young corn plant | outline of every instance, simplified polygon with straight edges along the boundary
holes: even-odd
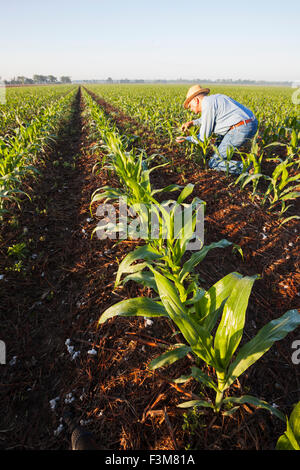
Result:
[[[168,214],[163,204],[159,204],[155,197],[158,193],[169,192],[182,188],[177,185],[169,185],[164,188],[153,190],[151,186],[150,177],[151,172],[169,163],[164,163],[148,168],[148,164],[158,156],[155,154],[148,157],[143,150],[137,154],[135,149],[128,150],[124,145],[121,137],[114,132],[107,132],[105,136],[105,147],[108,153],[109,164],[104,167],[113,170],[118,177],[121,184],[121,188],[114,188],[107,186],[97,189],[92,196],[91,204],[98,201],[123,201],[133,211],[138,214],[143,228],[146,228],[146,239],[147,233],[151,233],[151,220],[148,215],[152,208],[158,208],[168,217]],[[128,227],[118,224],[110,227],[114,233],[119,232],[123,232],[125,228],[129,237],[136,238],[136,231],[131,232],[126,229],[133,229],[133,221]],[[160,236],[156,244],[157,248],[160,249],[162,244]],[[106,228],[102,226],[102,229]]]
[[[289,163],[291,162],[298,165],[299,168],[300,162],[299,154],[300,142],[300,133],[295,130],[297,129],[291,129],[290,138],[290,139],[289,143],[284,143],[279,141],[273,142],[265,146],[265,148],[271,147],[273,146],[277,147],[279,146],[284,147],[286,148],[287,160]]]
[[[300,191],[297,189],[300,189],[300,173],[299,173],[290,177],[288,169],[293,166],[293,162],[291,162],[287,159],[277,165],[272,174],[271,177],[265,176],[266,179],[270,181],[269,185],[265,193],[265,195],[262,201],[263,205],[268,199],[270,203],[270,209],[274,209],[276,206],[281,205],[280,212],[281,216],[291,205],[286,206],[286,201],[290,201],[294,200],[300,196]]]
[[[231,146],[226,149],[226,176],[229,176],[229,164],[232,159],[233,155],[234,155],[235,151],[234,147]]]
[[[294,407],[289,418],[286,416],[286,431],[279,438],[276,444],[276,450],[300,450],[300,401]]]
[[[145,158],[143,150],[137,155],[135,149],[126,150],[120,137],[116,134],[112,132],[105,135],[105,147],[110,152],[108,155],[109,164],[103,167],[114,171],[118,177],[121,184],[121,188],[114,188],[107,186],[98,189],[93,193],[91,203],[102,200],[106,201],[115,199],[126,198],[128,203],[132,207],[137,204],[148,204],[152,202],[154,193],[151,188],[150,179],[151,172],[158,168],[166,165],[168,163],[164,163],[148,168],[148,163],[154,157]],[[161,190],[172,190],[173,186],[169,187]]]
[[[164,129],[168,136],[169,140],[169,145],[172,145],[174,142],[174,130],[176,130],[178,126],[178,123],[173,121],[172,119],[166,119],[163,123]]]
[[[143,283],[153,278],[152,273],[146,270],[145,261],[154,262],[159,265],[159,269],[176,282],[180,290],[183,276],[181,272],[181,261],[186,251],[189,241],[193,238],[196,224],[201,222],[198,218],[204,203],[196,197],[186,208],[183,202],[193,189],[193,185],[187,185],[180,193],[176,201],[167,201],[160,203],[153,197],[160,192],[178,190],[179,186],[173,185],[160,189],[152,190],[149,179],[149,174],[146,169],[146,176],[134,187],[128,186],[125,194],[122,190],[104,187],[92,197],[92,201],[125,199],[130,208],[134,210],[138,217],[135,221],[126,226],[120,223],[111,227],[114,233],[127,231],[127,238],[141,238],[146,241],[146,245],[140,246],[126,256],[120,264],[116,279],[115,287],[119,286],[122,274],[128,274],[123,282],[134,280]],[[182,206],[185,210],[185,216],[182,224],[182,212],[178,213]],[[223,246],[230,243],[223,241]],[[139,225],[140,230],[136,231]],[[176,220],[181,222],[176,224]]]
[[[148,225],[146,244],[137,248],[124,257],[119,266],[116,277],[115,288],[129,281],[135,281],[157,290],[153,274],[149,268],[149,264],[154,265],[162,274],[175,283],[180,295],[181,300],[186,300],[186,295],[191,293],[195,288],[195,282],[199,276],[193,272],[199,263],[203,261],[209,251],[216,248],[225,248],[232,246],[233,250],[239,250],[242,255],[240,247],[225,239],[207,245],[203,244],[204,233],[198,227],[203,223],[205,203],[197,197],[192,200],[190,204],[184,204],[185,199],[193,192],[193,185],[188,183],[182,190],[176,201],[165,201],[165,203],[156,203],[158,225],[164,228],[154,238],[147,214],[145,218]],[[183,262],[185,255],[192,249],[193,253],[187,261]],[[189,282],[189,290],[184,289],[184,282]],[[172,210],[166,210],[169,203]],[[124,274],[125,278],[121,280]]]
[[[260,147],[257,141],[258,134],[256,134],[252,142],[250,152],[242,152],[238,151],[239,154],[243,163],[244,170],[237,178],[234,183],[235,185],[240,184],[242,188],[243,188],[250,183],[252,183],[252,197],[254,197],[257,193],[258,184],[260,179],[263,178],[264,180],[264,176],[262,172],[262,162],[264,155],[263,151],[260,150]],[[246,169],[250,167],[253,169],[251,175]]]
[[[198,137],[198,133],[195,129],[191,129],[190,134],[193,139],[193,143],[195,146],[197,150],[197,154],[195,160],[203,165],[203,168],[207,169],[208,159],[208,155],[211,141],[212,137],[205,137],[203,143]]]
[[[189,374],[180,377],[175,381],[181,383],[193,378],[213,390],[215,397],[214,401],[206,401],[201,398],[180,404],[180,408],[197,407],[208,407],[219,413],[225,404],[238,405],[246,403],[267,409],[281,420],[285,420],[284,415],[276,408],[254,396],[246,395],[239,397],[224,395],[235,381],[251,366],[270,349],[275,342],[280,340],[300,325],[300,313],[296,310],[290,310],[280,317],[271,321],[261,328],[255,337],[238,348],[242,339],[244,328],[248,303],[253,284],[257,276],[243,276],[238,273],[231,273],[223,278],[206,291],[200,287],[196,295],[184,302],[181,299],[175,284],[149,265],[153,273],[159,296],[159,300],[143,297],[124,300],[107,309],[99,319],[99,325],[117,315],[122,316],[165,317],[172,321],[177,326],[186,342],[174,345],[172,349],[164,353],[149,364],[152,370],[171,364],[191,353],[204,364],[211,366],[215,372],[215,377],[210,376],[198,367],[193,366]]]

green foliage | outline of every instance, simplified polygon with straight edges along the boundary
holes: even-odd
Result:
[[[286,430],[284,434],[280,436],[277,442],[276,446],[276,450],[300,450],[300,401],[294,407],[291,414],[289,418],[286,416]]]
[[[18,259],[19,260],[25,259],[27,254],[28,254],[28,250],[25,242],[21,242],[8,247],[7,252],[8,256],[11,256]]]
[[[31,197],[21,189],[23,180],[30,174],[37,177],[39,173],[35,165],[48,145],[55,140],[55,132],[58,128],[59,121],[69,106],[74,96],[75,89],[71,88],[74,91],[62,97],[59,92],[54,100],[53,95],[50,100],[46,93],[40,99],[40,108],[36,109],[36,114],[28,121],[23,122],[16,116],[18,126],[3,136],[0,135],[0,217],[7,212],[7,205],[9,201],[13,201],[20,205],[20,196]],[[13,106],[8,99],[7,109],[12,109],[8,106]],[[30,100],[31,95],[25,95],[27,100]],[[46,102],[48,97],[49,103]]]
[[[250,152],[246,150],[237,152],[244,164],[244,172],[237,177],[235,183],[245,188],[252,185],[252,198],[261,197],[261,204],[278,212],[283,223],[291,219],[282,220],[282,214],[293,207],[293,202],[298,196],[300,181],[299,171],[300,159],[299,148],[300,122],[299,107],[294,106],[291,99],[291,89],[275,87],[251,87],[212,85],[210,93],[223,93],[244,104],[253,111],[259,122],[259,129],[252,142]],[[89,85],[88,88],[119,108],[126,114],[133,117],[156,133],[160,140],[165,137],[169,144],[174,142],[174,137],[178,132],[181,123],[189,121],[195,117],[190,110],[185,110],[182,105],[187,89],[187,85],[168,85],[115,85],[108,87],[104,85]],[[205,168],[209,158],[215,150],[211,138],[201,143],[197,138],[198,128],[190,127],[190,133],[199,143],[185,146],[186,158],[194,158],[199,164]],[[265,196],[265,180],[271,183]],[[275,168],[270,171],[269,166],[270,161],[275,163]],[[282,168],[282,161],[288,172],[288,178]],[[252,164],[251,175],[245,170]],[[227,161],[231,160],[233,153],[229,151]],[[275,155],[269,156],[271,149],[275,149]],[[183,173],[178,168],[174,170]],[[282,151],[286,153],[280,157]],[[294,177],[294,180],[286,180]]]
[[[219,281],[210,289],[201,293],[200,299],[193,302],[182,302],[174,283],[150,266],[153,273],[160,300],[142,299],[147,308],[141,308],[141,298],[134,298],[119,303],[109,308],[100,318],[99,323],[103,323],[107,319],[120,314],[124,316],[166,316],[172,320],[183,336],[187,344],[179,344],[156,359],[149,366],[153,369],[172,364],[191,352],[206,364],[214,368],[216,375],[215,379],[202,372],[199,368],[193,367],[190,375],[184,378],[179,378],[180,382],[193,378],[215,391],[215,403],[206,402],[201,399],[190,402],[182,403],[180,407],[200,406],[211,407],[216,411],[220,410],[223,404],[231,403],[235,404],[248,403],[267,409],[281,419],[285,419],[280,411],[258,398],[249,396],[224,398],[224,392],[251,366],[272,347],[275,342],[280,340],[300,325],[300,316],[297,310],[290,310],[281,317],[271,321],[260,330],[255,337],[238,348],[241,341],[244,329],[248,303],[253,284],[257,276],[247,277],[236,273],[232,273]],[[212,331],[216,326],[216,331],[213,337]]]
[[[182,188],[175,185],[157,190],[151,188],[150,173],[159,166],[150,168],[151,160],[143,150],[132,147],[89,96],[85,94],[94,125],[98,128],[105,153],[105,164],[101,167],[116,173],[122,186],[118,189],[106,186],[93,193],[92,202],[109,201],[126,198],[144,222],[149,227],[148,209],[152,204],[156,205],[160,224],[165,230],[159,232],[159,237],[145,237],[146,244],[137,248],[122,259],[116,276],[115,287],[130,281],[138,282],[149,288],[155,296],[126,299],[108,308],[99,318],[99,325],[117,316],[165,317],[173,322],[185,341],[174,345],[150,363],[150,369],[169,366],[191,354],[195,356],[197,366],[191,367],[190,373],[175,379],[178,384],[192,379],[211,390],[215,395],[214,402],[200,398],[178,405],[183,408],[206,407],[218,412],[223,408],[227,414],[233,413],[239,404],[247,403],[268,410],[283,421],[285,417],[277,408],[258,398],[247,394],[240,397],[228,395],[231,386],[244,372],[261,358],[271,347],[300,325],[300,316],[297,310],[290,310],[280,317],[266,324],[253,338],[246,342],[243,337],[246,321],[246,313],[253,285],[258,276],[246,276],[233,272],[222,278],[207,290],[201,285],[195,269],[211,249],[231,247],[237,251],[237,246],[226,240],[221,240],[206,246],[202,244],[201,249],[191,254],[185,249],[192,235],[197,214],[196,207],[203,202],[196,198],[190,202],[191,216],[181,232],[175,233],[175,208],[186,202],[193,192],[193,185],[189,184]],[[290,160],[277,169],[272,179],[276,181],[265,194],[271,203],[290,197],[287,185],[297,181],[298,175],[292,176],[286,173]],[[265,177],[261,171],[263,155],[255,138],[250,153],[241,154],[245,169],[250,162],[254,165],[255,174],[251,177],[244,175],[240,178],[244,186],[252,182],[254,195],[257,190],[259,179]],[[163,132],[163,120],[161,108],[150,113],[148,106],[142,106],[144,119],[153,124],[157,133]],[[155,194],[167,192],[178,190],[179,194],[175,200],[158,202]],[[201,147],[202,159],[205,165],[210,145],[206,142]],[[127,114],[134,115],[130,100],[122,102]],[[201,368],[201,363],[214,371],[211,376]],[[268,134],[264,132],[263,145],[268,145]],[[174,203],[170,212],[166,210],[168,203]],[[291,146],[297,144],[293,134]],[[166,132],[170,138],[171,123]],[[276,197],[276,201],[271,197],[271,188]],[[175,127],[180,120],[176,114]],[[231,151],[228,156],[228,163],[233,155]],[[147,99],[143,95],[143,105]],[[185,115],[181,109],[181,119]],[[109,87],[108,93],[113,92]]]

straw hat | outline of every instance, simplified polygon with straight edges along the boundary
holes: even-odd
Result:
[[[204,93],[204,94],[208,94],[210,93],[210,89],[206,88],[203,88],[199,85],[195,85],[191,87],[190,87],[188,91],[186,96],[186,100],[184,102],[184,108],[188,108],[188,105],[193,98],[198,95]]]

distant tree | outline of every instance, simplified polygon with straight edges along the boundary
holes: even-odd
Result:
[[[21,83],[19,84],[24,84],[26,79],[26,77],[22,76],[18,76],[17,78],[17,82]]]
[[[60,81],[63,83],[71,83],[71,78],[68,76],[62,76],[61,78],[60,76]]]
[[[52,75],[48,75],[47,77],[47,81],[50,83],[54,83],[57,82],[57,77],[56,77]]]
[[[40,75],[37,74],[33,75],[34,84],[35,83],[47,83],[48,77],[49,76]]]
[[[113,79],[110,77],[108,77],[107,81],[106,79],[107,83],[113,83]]]

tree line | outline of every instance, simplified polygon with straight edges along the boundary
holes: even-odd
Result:
[[[21,76],[15,77],[10,80],[4,80],[4,83],[8,85],[20,85],[41,84],[50,84],[67,83],[71,83],[71,78],[68,76],[61,76],[59,80],[58,79],[58,78],[52,75],[41,75],[35,74],[32,78],[24,77],[26,76]]]

